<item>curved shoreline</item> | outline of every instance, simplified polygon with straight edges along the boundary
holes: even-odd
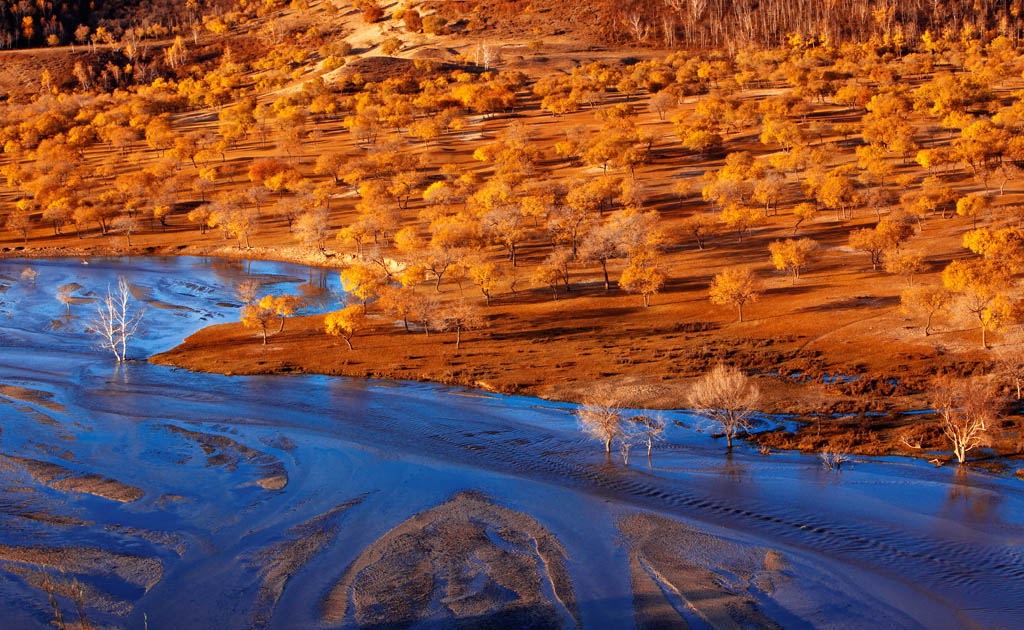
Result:
[[[615,373],[581,374],[570,360],[544,366],[516,357],[523,349],[490,339],[490,347],[480,348],[481,342],[508,332],[475,331],[464,334],[466,341],[460,354],[452,351],[448,333],[432,333],[428,344],[417,334],[408,335],[381,319],[370,333],[355,337],[364,344],[391,346],[385,352],[342,352],[336,339],[322,335],[322,314],[289,318],[285,334],[273,336],[267,349],[256,344],[256,336],[236,322],[202,327],[174,347],[147,358],[150,362],[201,372],[235,375],[310,373],[353,378],[423,382],[462,387],[490,393],[527,395],[558,402],[582,403],[588,388],[598,382],[609,382],[621,388],[630,409],[684,409],[687,382],[710,362],[692,357],[669,366],[655,365],[648,370]],[[786,415],[801,424],[796,432],[777,431],[759,434],[753,442],[774,449],[814,453],[826,448],[862,455],[896,455],[920,458],[946,457],[945,444],[932,443],[919,450],[901,446],[895,435],[922,425],[919,414],[906,415],[929,406],[922,396],[907,385],[899,396],[895,390],[884,396],[876,389],[890,379],[868,373],[838,379],[835,371],[810,366],[795,380],[791,371],[772,370],[774,355],[759,356],[762,365],[751,365],[741,350],[734,360],[771,385],[762,388],[767,395],[760,412],[771,415]],[[290,263],[327,272],[341,267],[345,258],[274,248],[186,248],[139,248],[127,254],[112,248],[101,253],[88,248],[58,256],[45,249],[0,253],[1,258],[37,259],[187,257]],[[541,340],[540,345],[559,347],[565,344],[558,338]],[[712,335],[707,344],[729,346]],[[593,343],[602,339],[595,333],[584,340]],[[914,374],[904,374],[904,381],[914,381]],[[323,358],[324,352],[334,352],[333,358]],[[574,357],[572,347],[564,355]],[[419,362],[405,360],[415,356]]]

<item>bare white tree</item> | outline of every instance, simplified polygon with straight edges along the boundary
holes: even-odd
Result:
[[[968,452],[978,447],[988,445],[991,441],[989,431],[996,418],[995,394],[989,381],[982,379],[959,380],[947,378],[937,382],[933,391],[934,406],[940,417],[940,425],[944,434],[951,442],[953,453],[959,464],[964,464]]]
[[[484,41],[479,42],[475,51],[476,63],[486,69],[490,69],[496,60],[496,55],[494,50],[488,42]]]
[[[729,451],[731,450],[733,437],[739,430],[751,428],[751,417],[760,399],[760,391],[748,376],[737,368],[718,364],[709,372],[700,378],[693,384],[688,397],[689,403],[697,412],[721,426],[726,437]]]
[[[616,440],[628,441],[628,433],[621,410],[617,407],[613,398],[608,391],[603,389],[590,397],[590,401],[580,408],[576,413],[581,430],[589,437],[600,441],[605,445],[606,453],[610,455],[612,442]],[[624,457],[628,457],[628,451],[624,451]]]
[[[649,460],[654,442],[662,440],[667,424],[665,417],[661,413],[650,416],[636,416],[630,419],[634,422],[636,432],[638,436],[647,445],[647,455]]]
[[[89,323],[89,329],[100,338],[100,347],[112,351],[118,363],[125,361],[128,341],[136,332],[142,320],[143,309],[132,309],[133,299],[127,281],[119,276],[117,288],[112,291],[109,286],[105,297],[98,303],[96,315]]]

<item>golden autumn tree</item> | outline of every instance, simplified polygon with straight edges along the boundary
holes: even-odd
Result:
[[[262,343],[266,346],[268,339],[268,332],[270,325],[279,317],[273,303],[275,297],[271,295],[266,295],[258,301],[244,305],[241,310],[241,320],[245,328],[257,328],[261,330],[262,334]]]
[[[709,288],[709,299],[714,304],[722,306],[734,306],[737,310],[738,322],[743,322],[743,309],[746,304],[757,300],[760,295],[758,284],[754,272],[749,268],[729,268],[715,275]]]
[[[652,295],[659,293],[666,282],[667,276],[659,267],[653,253],[647,252],[638,252],[631,256],[629,265],[623,271],[619,280],[619,286],[627,292],[641,294],[644,306],[649,308]]]
[[[341,310],[330,313],[325,317],[325,331],[328,335],[339,336],[345,341],[350,351],[354,349],[351,341],[355,334],[366,327],[367,319],[363,311],[359,305],[354,304],[348,306]]]
[[[365,313],[368,300],[378,296],[384,283],[376,269],[366,263],[356,263],[348,266],[339,274],[344,290],[360,300],[364,313]]]
[[[775,268],[789,273],[793,284],[800,278],[801,271],[813,260],[819,248],[818,243],[812,239],[804,238],[800,239],[786,239],[782,241],[774,241],[769,245],[769,249],[771,261]]]
[[[455,346],[456,353],[460,348],[461,344],[462,332],[479,328],[486,322],[477,306],[465,299],[459,299],[443,305],[438,314],[446,330],[454,331],[456,335]]]
[[[999,329],[1019,317],[1019,306],[1005,292],[1008,279],[1007,269],[996,260],[988,259],[975,259],[971,260],[955,260],[944,269],[942,276],[944,286],[956,294],[961,309],[970,317],[978,321],[982,334],[981,341],[983,349],[988,349],[987,333]]]
[[[943,286],[913,286],[904,290],[901,294],[900,311],[905,314],[922,316],[925,320],[923,331],[926,337],[930,335],[934,319],[947,313],[953,296],[951,292]]]

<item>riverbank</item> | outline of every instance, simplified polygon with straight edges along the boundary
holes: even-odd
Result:
[[[925,392],[932,375],[943,372],[966,376],[991,370],[990,357],[974,351],[951,357],[910,344],[864,340],[856,344],[836,334],[835,344],[820,343],[828,331],[783,334],[770,318],[726,326],[709,320],[666,325],[663,310],[675,306],[597,308],[610,298],[575,296],[573,316],[556,322],[545,315],[547,303],[497,302],[485,311],[487,326],[463,333],[461,349],[456,351],[453,333],[433,331],[428,335],[412,322],[409,329],[371,310],[371,325],[353,338],[353,351],[340,339],[323,334],[323,315],[289,318],[282,333],[271,336],[265,347],[261,335],[234,322],[203,328],[169,351],[150,357],[152,362],[196,371],[238,375],[292,373],[312,373],[361,378],[434,382],[505,394],[529,395],[557,401],[585,402],[596,384],[614,384],[625,407],[655,409],[684,409],[690,382],[720,360],[740,366],[756,376],[763,393],[761,412],[794,418],[800,428],[759,433],[752,438],[765,447],[815,453],[825,449],[865,455],[903,455],[948,461],[946,441],[931,414],[907,413],[929,408]],[[1021,416],[1006,415],[992,455],[1020,458]]]
[[[201,372],[236,374],[314,373],[361,378],[433,382],[507,394],[521,394],[568,402],[584,402],[596,384],[615,384],[625,405],[636,408],[685,409],[689,382],[719,361],[734,364],[757,376],[763,393],[762,412],[794,418],[798,430],[759,432],[753,439],[767,448],[815,453],[825,449],[864,455],[901,455],[948,461],[947,444],[932,415],[913,413],[930,407],[926,394],[930,378],[944,372],[964,377],[993,371],[993,352],[976,349],[968,342],[975,331],[950,329],[925,337],[888,301],[834,296],[824,304],[797,306],[784,316],[770,314],[770,292],[742,324],[726,320],[721,312],[689,293],[659,296],[651,308],[640,307],[633,296],[605,293],[599,284],[580,284],[573,293],[556,300],[536,290],[501,294],[483,309],[485,327],[463,333],[463,347],[456,352],[453,333],[433,331],[427,336],[416,323],[395,322],[370,306],[370,325],[356,335],[353,350],[323,332],[323,315],[289,318],[283,333],[272,335],[268,346],[262,346],[261,335],[234,322],[201,329],[176,347],[152,357],[153,362]],[[342,256],[327,256],[299,248],[188,247],[133,249],[135,255],[212,257],[237,260],[272,260],[313,266],[323,272],[345,264]],[[1024,418],[1008,404],[992,453],[975,464],[1011,472],[1024,447]],[[81,252],[60,250],[66,257],[117,256],[123,251],[83,248]],[[449,286],[438,297],[478,299],[473,290]],[[48,258],[57,252],[34,248],[17,253]],[[420,287],[424,299],[434,291]]]

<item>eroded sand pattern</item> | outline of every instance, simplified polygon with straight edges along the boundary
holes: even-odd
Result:
[[[450,623],[452,627],[558,628],[578,625],[579,615],[566,566],[566,551],[550,533],[528,515],[497,506],[478,494],[460,493],[448,502],[405,521],[365,550],[346,572],[324,603],[324,620],[334,625],[346,619],[349,609],[357,625],[365,628],[381,624],[410,625],[425,621]]]
[[[570,406],[536,399],[492,396],[412,383],[376,383],[316,376],[232,377],[179,371],[139,360],[170,347],[201,326],[238,318],[233,288],[244,278],[260,278],[266,291],[297,291],[312,275],[305,269],[268,262],[155,260],[33,261],[40,274],[32,287],[11,280],[2,302],[13,314],[0,323],[0,628],[52,629],[51,594],[70,620],[79,594],[93,628],[485,628],[834,628],[1024,627],[1024,486],[1016,480],[975,473],[960,475],[913,460],[858,460],[838,474],[824,471],[817,458],[781,452],[765,458],[743,443],[727,460],[718,441],[692,428],[686,413],[669,412],[676,424],[651,458],[611,459],[580,435]],[[93,305],[54,300],[59,287],[75,284],[77,296],[100,292],[123,274],[149,303],[145,329],[121,367],[96,348],[82,325]],[[339,301],[337,274],[324,275],[316,309],[329,310]],[[0,261],[0,277],[17,279],[26,261]]]

